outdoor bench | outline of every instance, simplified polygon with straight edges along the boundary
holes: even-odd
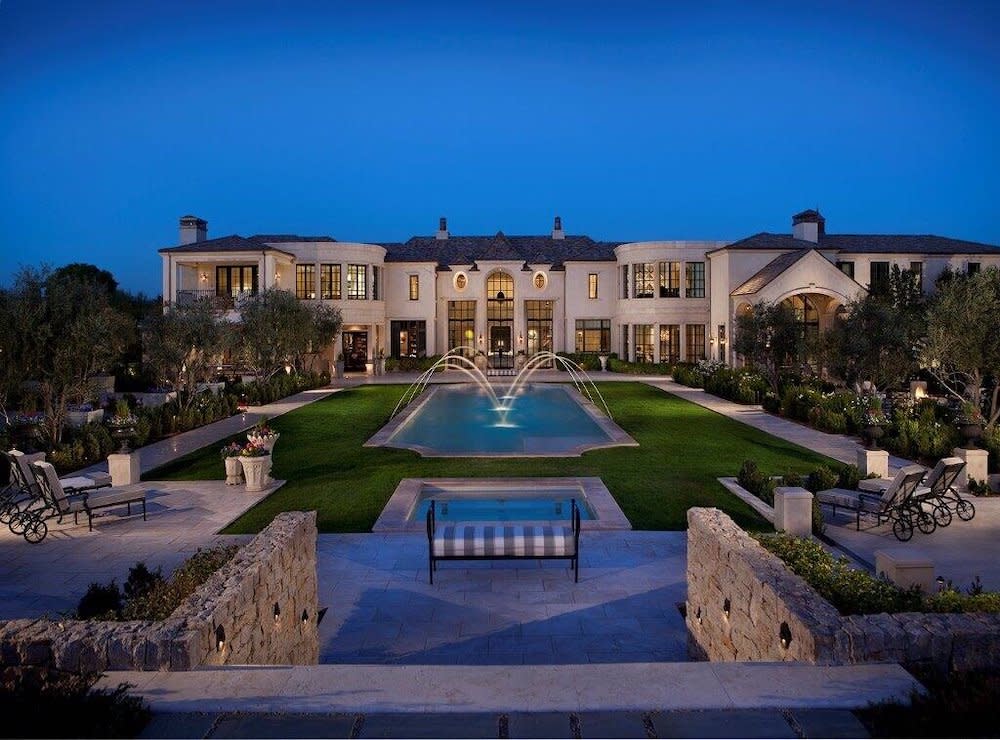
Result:
[[[578,583],[579,559],[580,511],[574,498],[571,502],[571,526],[560,524],[526,524],[454,523],[438,527],[436,520],[436,502],[431,500],[426,519],[429,553],[429,572],[431,585],[438,561],[445,560],[557,559],[569,559],[574,573],[574,581]]]

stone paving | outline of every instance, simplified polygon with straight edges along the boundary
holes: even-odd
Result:
[[[558,664],[686,660],[686,627],[676,605],[685,599],[686,538],[683,532],[587,532],[581,537],[580,582],[576,584],[563,561],[440,562],[433,586],[428,583],[426,535],[374,534],[320,535],[318,552],[320,605],[330,607],[320,625],[321,663],[467,664]]]

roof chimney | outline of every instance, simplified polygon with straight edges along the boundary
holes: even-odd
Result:
[[[818,243],[820,237],[825,236],[825,220],[818,210],[810,209],[794,215],[792,220],[793,228],[793,238],[810,242]]]
[[[446,217],[440,217],[439,222],[439,228],[436,235],[436,239],[443,240],[448,239],[449,235],[447,228],[447,221]]]
[[[555,216],[554,221],[554,225],[552,233],[552,239],[558,240],[565,239],[565,235],[563,230],[561,218],[560,216]]]
[[[180,244],[185,245],[193,243],[205,241],[207,237],[207,221],[192,215],[186,215],[179,218],[180,240]]]

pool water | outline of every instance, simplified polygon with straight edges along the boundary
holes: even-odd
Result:
[[[476,522],[480,521],[505,522],[571,519],[571,500],[575,498],[580,511],[581,520],[591,520],[595,518],[585,500],[580,499],[581,491],[563,493],[554,491],[546,496],[530,496],[498,497],[496,493],[481,495],[471,492],[461,498],[433,496],[419,500],[410,520],[425,521],[432,497],[436,501],[435,517],[438,522]]]
[[[504,414],[498,412],[488,394],[475,386],[457,385],[439,387],[392,435],[386,444],[392,446],[413,448],[425,453],[444,455],[518,455],[577,454],[591,446],[605,446],[614,442],[612,438],[574,396],[575,392],[559,385],[531,385],[509,403],[510,409]]]

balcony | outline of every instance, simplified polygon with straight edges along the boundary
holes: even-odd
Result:
[[[223,294],[219,296],[214,289],[205,289],[201,290],[177,290],[176,306],[189,306],[200,300],[208,300],[214,309],[221,310],[232,310],[241,299],[256,294],[254,290],[239,291],[234,295]]]

